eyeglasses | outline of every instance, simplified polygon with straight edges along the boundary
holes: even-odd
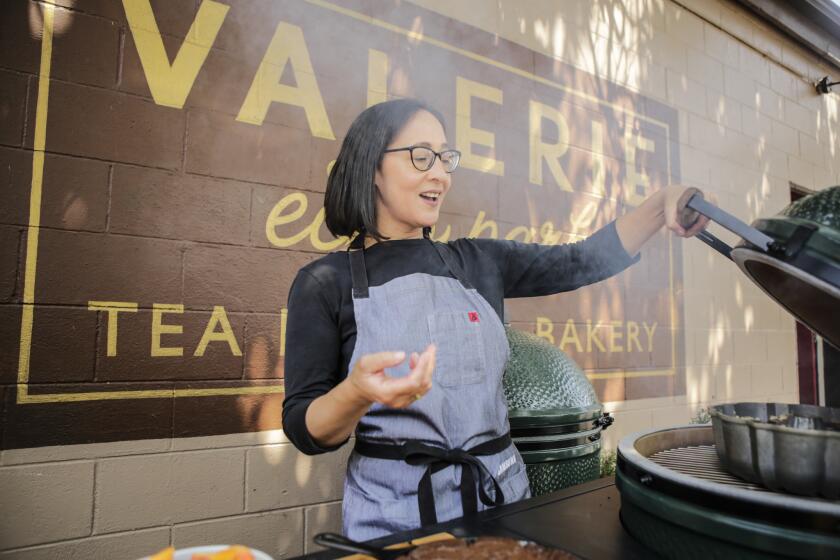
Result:
[[[458,150],[446,150],[437,152],[428,147],[422,146],[412,146],[400,148],[386,149],[384,153],[403,151],[409,151],[411,156],[411,160],[414,166],[418,171],[425,172],[432,168],[435,162],[436,158],[440,158],[445,171],[450,174],[457,168],[460,160],[461,154]]]

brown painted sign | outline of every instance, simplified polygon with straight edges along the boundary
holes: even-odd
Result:
[[[347,240],[331,238],[323,225],[322,201],[327,171],[353,118],[367,106],[394,96],[419,96],[445,114],[450,140],[464,155],[434,237],[441,240],[472,236],[555,244],[582,239],[660,187],[679,180],[677,114],[673,109],[487,33],[402,2],[353,0],[349,2],[253,0],[247,2],[138,0],[74,2],[4,4],[2,24],[0,162],[7,188],[0,216],[2,315],[3,448],[12,448],[99,441],[192,436],[280,428],[287,289],[299,268],[325,252],[344,248]],[[684,394],[680,295],[680,247],[664,232],[645,248],[642,261],[620,276],[570,294],[508,302],[508,316],[514,327],[532,330],[567,352],[584,368],[604,401]]]

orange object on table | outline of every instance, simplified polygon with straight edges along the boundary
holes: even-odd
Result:
[[[242,545],[234,545],[220,551],[212,553],[193,553],[190,560],[254,560],[254,557],[249,548]],[[173,560],[175,551],[174,546],[170,546],[149,557],[148,560]]]
[[[149,560],[173,560],[174,556],[174,546],[170,546],[165,549],[151,556]]]
[[[226,549],[215,553],[207,554],[200,553],[198,554],[193,554],[191,560],[255,560],[249,548],[241,545],[234,545]]]

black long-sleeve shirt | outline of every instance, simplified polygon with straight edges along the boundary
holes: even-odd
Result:
[[[341,445],[326,449],[314,442],[306,427],[305,418],[307,408],[314,399],[328,392],[346,377],[356,340],[356,326],[351,292],[352,286],[348,253],[342,251],[328,254],[304,267],[298,272],[289,294],[286,336],[285,377],[285,396],[282,414],[285,434],[296,447],[308,455],[332,451]],[[447,243],[473,287],[482,295],[502,319],[504,298],[542,296],[572,290],[613,276],[638,260],[629,256],[622,246],[613,222],[583,241],[555,246],[487,239],[459,239]],[[453,277],[434,248],[427,239],[382,241],[364,251],[369,286],[379,286],[399,277],[415,273]]]

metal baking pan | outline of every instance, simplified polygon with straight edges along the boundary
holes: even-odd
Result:
[[[840,499],[840,409],[814,406],[777,403],[737,403],[714,406],[710,411],[717,453],[725,469],[738,477],[764,486],[773,490],[808,496],[819,496],[833,500]]]

